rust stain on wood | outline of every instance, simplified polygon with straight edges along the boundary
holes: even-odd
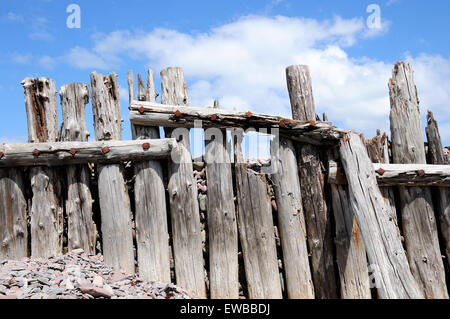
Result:
[[[214,113],[211,117],[212,122],[213,121],[216,121],[217,119],[217,115],[215,114]]]
[[[353,231],[355,239],[356,245],[358,251],[358,253],[360,249],[359,244],[358,226],[357,223],[356,216],[353,216]]]
[[[110,151],[109,147],[103,147],[102,149],[102,153],[106,155],[106,153],[107,155]]]
[[[77,152],[76,149],[72,148],[69,152],[72,156],[75,156]]]
[[[181,111],[177,110],[176,110],[174,114],[176,116],[174,117],[180,118],[182,115]]]
[[[39,156],[41,152],[37,149],[36,148],[33,152],[34,157],[35,156]]]
[[[148,143],[144,143],[142,146],[144,150],[146,150],[150,149],[150,144]]]
[[[140,114],[144,114],[145,112],[145,108],[142,106],[141,106],[138,111],[139,111]]]

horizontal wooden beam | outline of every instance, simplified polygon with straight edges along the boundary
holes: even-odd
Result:
[[[91,163],[105,163],[127,161],[137,161],[162,158],[166,158],[170,156],[171,152],[177,148],[177,143],[175,139],[150,139],[146,140],[122,141],[82,142],[64,142],[42,143],[18,144],[4,144],[0,145],[0,168],[26,166],[58,166]]]
[[[133,125],[148,126],[178,127],[193,128],[195,125],[195,121],[202,121],[202,128],[208,128],[213,127],[221,129],[232,128],[241,128],[245,129],[252,128],[279,128],[280,134],[302,142],[316,144],[326,143],[331,144],[336,144],[342,134],[348,132],[337,128],[328,122],[321,122],[311,121],[307,122],[295,121],[291,119],[249,112],[242,112],[231,110],[225,110],[214,108],[207,108],[164,105],[152,102],[141,102],[133,101],[130,106],[130,120]]]
[[[437,165],[415,164],[387,164],[373,163],[373,166],[379,186],[429,186],[450,187],[450,165]],[[338,166],[337,162],[331,161],[329,163],[329,171],[328,182],[331,184],[347,184],[346,175],[342,167]]]

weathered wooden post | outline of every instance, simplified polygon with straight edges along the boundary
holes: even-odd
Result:
[[[200,219],[197,188],[194,180],[192,158],[190,152],[190,135],[187,129],[177,129],[173,137],[179,139],[179,158],[172,161],[169,165],[169,180],[168,189],[169,193],[175,266],[175,271],[177,284],[198,297],[206,297],[206,293]],[[187,87],[182,69],[177,67],[170,67],[161,71],[162,94],[162,104],[181,105],[188,105]],[[172,137],[172,129],[166,128],[166,137]]]
[[[239,299],[238,260],[238,235],[236,213],[234,198],[231,160],[226,147],[226,131],[211,128],[205,131],[205,141],[206,145],[205,152],[206,171],[208,186],[207,208],[209,236],[210,294],[212,299]]]
[[[423,294],[411,273],[406,255],[394,224],[390,220],[388,206],[384,200],[378,186],[372,164],[369,158],[364,144],[356,133],[349,133],[344,136],[341,142],[339,150],[343,166],[345,170],[349,188],[351,206],[356,218],[365,246],[370,264],[371,280],[376,286],[379,298],[388,299],[423,298]]]
[[[272,177],[278,211],[278,221],[285,268],[287,292],[290,299],[314,299],[314,288],[312,280],[307,247],[305,218],[304,218],[297,162],[294,145],[291,140],[284,138],[280,138],[279,151],[272,155],[272,162],[275,172]]]
[[[419,187],[408,187],[400,186],[399,191],[403,233],[405,240],[408,258],[412,271],[426,298],[448,298],[444,269],[439,244],[435,217],[430,189]],[[412,67],[402,62],[395,64],[392,78],[389,82],[389,86],[391,106],[390,121],[392,140],[393,163],[406,164],[418,163],[426,164],[426,159],[417,91],[414,84]]]
[[[252,299],[282,299],[282,293],[279,272],[271,204],[268,187],[268,182],[264,174],[261,174],[251,170],[246,167],[241,149],[241,145],[243,137],[243,131],[236,130],[233,135],[234,142],[235,162],[236,190],[238,201],[238,215],[240,239],[244,260],[245,272],[249,296]]]
[[[63,201],[61,195],[61,186],[56,171],[52,169],[41,167],[35,167],[30,169],[31,184],[33,195],[30,213],[31,221],[31,253],[32,257],[40,257],[45,258],[58,255],[62,253],[63,218]],[[26,78],[22,83],[24,90],[28,124],[28,143],[47,142],[56,142],[58,138],[56,86],[54,82],[48,78]],[[40,152],[37,148],[34,152],[34,157],[39,157]]]
[[[335,278],[334,268],[333,241],[331,225],[331,218],[325,195],[325,177],[323,165],[320,156],[320,150],[316,147],[312,145],[302,145],[298,150],[299,171],[301,190],[301,195],[306,222],[308,243],[312,262],[311,268],[316,297],[320,299],[337,298],[338,294]],[[301,121],[311,121],[311,125],[314,125],[316,118],[311,79],[308,67],[301,65],[294,65],[286,68],[287,83],[291,104],[293,119]]]
[[[439,165],[445,165],[447,164],[443,150],[443,147],[437,123],[435,120],[432,112],[428,110],[426,132],[428,143],[428,160],[430,164]],[[450,267],[450,189],[441,187],[442,188],[438,188],[438,196],[437,200],[439,204],[438,211],[439,211],[440,229],[443,239],[444,248],[449,265]]]
[[[134,274],[135,270],[132,232],[130,202],[127,188],[123,174],[123,169],[121,164],[110,164],[108,165],[99,165],[98,170],[98,181],[101,216],[102,221],[101,225],[103,245],[103,252],[106,263],[117,270],[122,271],[128,274]],[[94,119],[94,127],[97,141],[121,140],[121,121],[119,88],[117,82],[117,76],[115,73],[105,76],[93,72],[91,75],[91,96]],[[110,151],[106,148],[102,151],[106,154]]]
[[[95,254],[97,231],[92,218],[92,205],[93,201],[89,185],[90,171],[88,165],[76,165],[66,167],[67,193],[66,207],[68,236],[68,251],[81,248],[88,254]],[[72,83],[61,87],[60,92],[61,104],[63,116],[63,130],[62,141],[76,141],[87,142],[89,135],[86,125],[85,112],[85,106],[89,101],[89,91],[86,85],[81,83]],[[76,156],[77,149],[73,149],[73,156]]]
[[[7,260],[19,260],[24,257],[27,257],[28,253],[27,245],[28,241],[27,218],[27,204],[24,194],[25,190],[23,178],[22,170],[17,168],[11,168],[7,169],[0,169],[0,258],[0,262]]]
[[[149,281],[166,282],[171,282],[170,271],[169,236],[168,227],[165,191],[163,180],[163,169],[160,161],[153,160],[136,163],[134,168],[135,174],[135,184],[134,188],[136,213],[135,211],[136,231],[137,255],[139,271],[139,275],[144,279]],[[147,101],[156,102],[156,93],[153,72],[149,68],[148,72],[147,87],[142,81],[140,75],[138,75],[138,101]],[[159,127],[137,126],[132,124],[133,139],[160,139]],[[130,105],[135,99],[133,74],[130,70],[129,75]]]

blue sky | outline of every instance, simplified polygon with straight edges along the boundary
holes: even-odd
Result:
[[[285,67],[292,64],[308,64],[311,70],[317,113],[326,112],[330,120],[337,126],[362,131],[366,137],[373,136],[377,128],[389,131],[389,102],[387,85],[394,62],[405,59],[413,65],[420,98],[422,116],[431,108],[439,122],[444,143],[450,146],[450,34],[450,1],[387,0],[359,1],[291,1],[287,0],[263,1],[149,1],[139,0],[117,1],[88,1],[25,0],[2,3],[0,18],[2,45],[0,51],[0,115],[0,142],[27,142],[26,116],[21,81],[26,77],[48,76],[57,82],[57,89],[68,82],[89,82],[89,73],[95,70],[104,74],[114,71],[118,74],[121,88],[124,139],[131,139],[127,112],[127,73],[128,69],[145,74],[146,68],[151,67],[157,76],[162,68],[175,65],[183,67],[188,84],[191,105],[209,106],[216,97],[221,101],[221,107],[290,116],[289,102],[285,81]],[[66,25],[68,4],[77,3],[81,9],[81,29],[69,29]],[[374,3],[381,8],[381,29],[369,29],[366,20],[371,13],[366,12],[367,5]],[[89,104],[87,110],[88,125],[92,126],[92,113]]]

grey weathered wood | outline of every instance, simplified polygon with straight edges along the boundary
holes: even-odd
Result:
[[[103,247],[103,254],[106,263],[117,270],[122,271],[128,274],[134,274],[135,269],[131,220],[130,200],[123,173],[123,168],[121,164],[111,164],[109,165],[99,165],[98,170],[98,182],[101,216],[101,224]],[[116,74],[112,73],[108,76],[104,76],[93,72],[91,75],[91,98],[94,117],[94,127],[97,141],[121,140],[121,131],[120,100],[119,91]]]
[[[231,160],[226,148],[226,132],[216,129],[205,132],[205,140],[206,144],[205,153],[206,170],[208,187],[207,208],[209,239],[209,265],[210,295],[212,299],[239,299],[238,265],[238,236],[236,211],[234,201],[233,182],[232,175]]]
[[[300,121],[315,121],[316,119],[315,107],[312,89],[312,82],[308,66],[304,65],[293,65],[286,68],[286,76],[292,111],[293,118]]]
[[[389,219],[388,206],[384,200],[377,184],[371,161],[368,156],[365,146],[357,134],[350,133],[341,141],[340,150],[340,155],[349,185],[350,203],[358,224],[367,253],[374,281],[372,281],[377,287],[378,297],[384,299],[423,298],[423,294],[411,272],[406,255],[393,223]]]
[[[297,162],[293,142],[287,139],[281,138],[279,150],[272,155],[272,162],[275,172],[271,178],[273,183],[278,211],[278,222],[282,247],[286,280],[287,291],[289,299],[314,299],[314,289],[309,262],[306,235],[305,217],[304,217]]]
[[[139,275],[147,281],[167,282],[171,282],[170,269],[169,238],[165,190],[163,180],[163,169],[160,161],[152,160],[136,163],[134,168],[135,178],[135,183],[134,187],[136,211],[135,213],[137,253],[139,271]],[[156,101],[156,96],[153,72],[149,68],[148,75],[147,85],[145,86],[141,79],[140,75],[138,75],[138,99],[141,101]],[[132,125],[133,139],[159,138],[159,127],[145,127]],[[131,81],[133,76],[130,70]]]
[[[442,241],[447,259],[447,262],[450,266],[450,189],[446,188],[438,188],[438,197],[437,195],[439,218],[439,228],[441,232],[443,240]],[[428,110],[426,132],[428,143],[428,159],[429,163],[443,165],[447,164],[443,149],[441,138],[439,131],[437,122],[435,120],[432,112]],[[446,166],[450,167],[450,165]]]
[[[175,135],[178,139],[179,157],[172,160],[169,164],[169,182],[168,187],[170,202],[170,210],[172,226],[173,245],[175,264],[175,271],[177,284],[190,292],[197,297],[206,297],[206,290],[204,274],[204,265],[202,247],[202,241],[197,188],[194,180],[192,158],[190,152],[189,130],[183,130],[182,141],[179,140],[180,136]],[[188,105],[187,88],[181,68],[172,67],[161,70],[162,94],[161,98],[163,104],[176,104]],[[172,130],[166,128],[166,136],[171,136]]]
[[[61,194],[61,187],[59,177],[55,171],[51,169],[40,167],[35,167],[30,170],[31,185],[33,194],[30,212],[30,217],[31,255],[34,257],[40,257],[44,258],[58,255],[62,253],[63,215],[63,202]],[[58,138],[56,86],[52,80],[47,78],[26,78],[22,83],[24,90],[27,115],[29,143],[46,142],[56,142]]]
[[[431,193],[430,189],[419,187],[408,187],[400,186],[399,193],[401,210],[403,234],[408,254],[408,258],[413,274],[427,298],[448,298],[444,269],[439,244],[438,235]],[[390,123],[392,139],[392,147],[393,163],[408,164],[414,163],[426,164],[426,159],[417,91],[414,84],[412,67],[408,64],[401,62],[395,65],[392,78],[389,82],[390,99],[391,103]]]
[[[22,172],[18,169],[10,168],[12,169],[0,169],[0,257],[0,262],[7,260],[18,260],[28,256],[28,252],[27,207],[27,203],[24,195],[25,191]]]
[[[144,139],[146,140],[126,141],[77,142],[29,143],[31,144],[0,144],[0,150],[4,155],[0,162],[0,167],[41,166],[58,166],[93,163],[111,163],[125,161],[137,161],[153,159],[161,159],[170,157],[172,153],[177,151],[177,143],[175,139],[164,139],[160,140],[152,139]],[[39,156],[33,154],[34,150],[39,150]],[[76,151],[75,155],[71,155],[71,151]],[[149,146],[149,149],[144,149],[144,146]],[[103,151],[108,150],[106,154]]]
[[[130,122],[136,125],[149,126],[180,127],[193,128],[196,120],[202,121],[203,128],[215,127],[221,129],[225,129],[230,127],[237,128],[279,128],[281,134],[290,137],[292,136],[299,141],[318,145],[329,144],[333,145],[337,144],[340,134],[347,131],[335,127],[330,123],[326,122],[306,121],[295,121],[281,117],[254,113],[250,112],[242,112],[212,108],[188,107],[181,105],[163,105],[151,102],[132,102],[130,109]]]
[[[92,206],[93,201],[89,186],[90,168],[86,165],[78,165],[66,167],[67,195],[66,203],[68,248],[69,251],[80,248],[89,254],[95,254],[97,231],[92,216],[93,215]],[[60,90],[60,94],[63,117],[63,130],[62,141],[76,141],[87,142],[89,135],[86,125],[85,112],[85,106],[89,101],[89,91],[86,85],[81,83],[73,83],[63,86]]]
[[[265,175],[256,172],[246,167],[241,149],[243,135],[238,133],[234,141],[235,161],[236,191],[238,202],[238,220],[240,239],[244,260],[245,272],[249,297],[252,299],[282,299],[282,294],[275,240],[271,201],[269,196],[268,183]]]
[[[335,280],[333,246],[333,241],[330,210],[327,204],[325,192],[325,179],[324,168],[320,156],[320,150],[316,147],[312,145],[304,145],[298,147],[298,152],[297,156],[299,168],[299,174],[301,189],[301,194],[306,223],[307,234],[309,249],[311,256],[311,268],[316,297],[320,299],[337,298],[338,294],[337,288]],[[287,68],[286,72],[287,84],[290,97],[293,119],[299,121],[315,121],[316,118],[311,79],[307,66],[292,66]]]
[[[414,164],[385,164],[373,163],[372,167],[376,175],[378,185],[383,187],[394,186],[406,186],[410,187],[423,186],[429,186],[450,187],[450,169],[448,165],[436,165]],[[335,184],[346,185],[348,182],[345,176],[343,169],[334,162],[329,162],[329,171],[328,182],[331,184]]]

